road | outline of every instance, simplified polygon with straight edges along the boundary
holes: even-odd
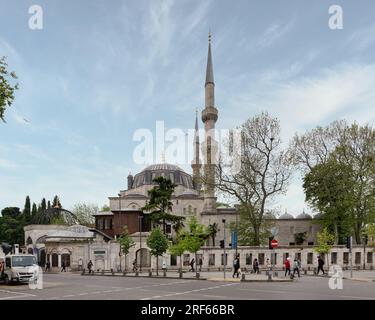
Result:
[[[334,299],[348,299],[352,300],[363,299],[375,299],[375,282],[370,282],[347,280],[343,280],[343,290],[331,290],[328,286],[328,278],[306,276],[293,282],[283,283],[247,282],[249,283],[199,280],[122,277],[84,276],[77,274],[65,273],[67,274],[44,274],[43,283],[44,289],[29,289],[28,285],[15,285],[7,286],[0,284],[0,300],[35,300],[97,300],[176,300],[234,300],[283,299],[299,300],[304,299],[308,300],[315,299],[327,300]]]

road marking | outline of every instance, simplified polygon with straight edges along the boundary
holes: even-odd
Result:
[[[35,296],[35,295],[29,293],[19,292],[12,291],[8,290],[0,290],[0,292],[2,292],[8,294],[13,294],[16,296],[12,296],[4,297],[0,298],[0,300],[18,299],[19,298]]]
[[[161,298],[166,297],[181,295],[190,294],[196,292],[204,291],[216,288],[220,288],[229,286],[238,285],[238,283],[229,283],[231,284],[227,284],[219,286],[204,288],[192,290],[187,291],[183,292],[179,292],[172,294],[167,294],[159,296],[155,296],[139,299],[142,300],[149,300]]]

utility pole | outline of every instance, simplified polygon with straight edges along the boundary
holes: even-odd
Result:
[[[226,227],[225,223],[226,221],[224,218],[222,221],[224,225],[224,279],[226,279],[226,266],[227,262],[226,255]]]
[[[140,261],[139,262],[140,274],[142,271],[142,257],[141,259],[142,255],[142,220],[143,216],[140,215],[138,216],[139,220],[139,237],[140,241],[139,258]]]

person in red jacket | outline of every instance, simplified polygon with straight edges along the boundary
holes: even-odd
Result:
[[[289,277],[291,272],[290,267],[291,267],[290,262],[290,258],[288,257],[284,263],[285,267],[285,278],[288,272]]]

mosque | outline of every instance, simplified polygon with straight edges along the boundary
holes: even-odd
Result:
[[[205,85],[205,107],[200,115],[205,131],[205,142],[200,144],[198,132],[198,116],[195,120],[194,156],[191,175],[176,165],[165,163],[150,165],[138,173],[127,177],[127,189],[119,192],[117,196],[109,197],[110,211],[96,213],[95,218],[95,229],[81,226],[50,226],[32,225],[24,227],[27,250],[43,252],[43,260],[49,260],[52,267],[58,268],[63,261],[70,268],[80,268],[92,259],[95,270],[114,269],[123,269],[125,265],[129,268],[134,260],[144,268],[154,268],[156,259],[150,256],[146,241],[150,228],[146,215],[141,210],[148,200],[148,191],[155,186],[153,179],[160,176],[170,179],[176,186],[172,199],[173,207],[173,214],[187,218],[195,216],[200,224],[207,226],[216,223],[219,228],[213,244],[210,239],[198,254],[203,260],[203,268],[221,268],[224,263],[223,252],[219,244],[224,237],[224,229],[226,239],[230,239],[230,229],[224,227],[224,219],[227,226],[238,219],[238,213],[235,208],[219,205],[213,188],[202,186],[200,182],[200,174],[202,167],[210,186],[214,184],[214,166],[212,156],[215,150],[215,138],[213,134],[219,115],[215,102],[215,87],[211,43],[211,37],[209,37]],[[286,212],[278,218],[273,217],[269,218],[272,226],[278,230],[276,237],[280,245],[276,251],[276,266],[282,267],[284,259],[289,256],[297,256],[305,267],[313,267],[316,262],[316,254],[313,249],[316,244],[316,234],[321,228],[318,217],[313,217],[303,212],[295,217]],[[257,258],[262,267],[272,251],[268,247],[238,247],[241,265],[251,267],[252,259]],[[136,244],[125,259],[116,240],[121,234],[126,225]],[[342,246],[336,246],[332,251],[329,263],[348,264],[348,251]],[[369,249],[354,248],[355,264],[361,265],[363,260],[372,265],[373,252]],[[179,266],[178,257],[166,254],[163,258],[169,269]],[[228,247],[227,263],[230,267],[235,252]],[[187,252],[183,257],[183,265],[188,265],[192,256]],[[174,231],[172,225],[166,225],[166,234],[172,236]],[[297,243],[296,234],[305,234],[304,239]],[[203,150],[204,164],[200,163],[200,150]]]

